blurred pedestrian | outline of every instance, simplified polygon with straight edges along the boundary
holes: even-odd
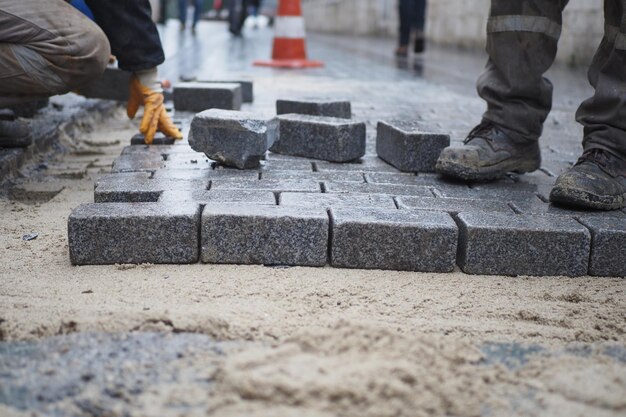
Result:
[[[194,8],[193,16],[192,31],[195,35],[196,26],[200,19],[203,9],[204,4],[204,0],[182,0],[178,0],[179,8],[179,19],[181,23],[181,31],[184,31],[186,27],[187,15],[188,11],[189,1],[191,1]]]
[[[415,36],[414,49],[414,53],[422,53],[425,48],[425,34],[426,0],[399,0],[399,16],[400,20],[399,31],[399,45],[396,51],[396,55],[400,57],[406,57],[408,53],[411,34],[413,30]]]

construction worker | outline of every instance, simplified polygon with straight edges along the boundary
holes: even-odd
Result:
[[[142,104],[145,108],[140,130],[150,144],[157,130],[171,137],[182,138],[182,134],[173,124],[164,108],[162,86],[158,80],[156,67],[164,61],[164,54],[156,27],[152,21],[149,0],[87,0],[98,26],[63,0],[0,0],[0,110],[0,147],[28,146],[31,141],[28,125],[13,116],[6,108],[37,99],[76,90],[101,76],[110,58],[111,52],[117,57],[120,69],[132,72],[129,101],[127,110],[129,117],[133,118]]]
[[[492,0],[490,16],[487,27],[487,50],[489,58],[485,71],[478,81],[478,94],[487,102],[487,110],[483,115],[481,123],[472,130],[461,147],[448,147],[442,152],[437,163],[437,171],[443,175],[469,181],[491,180],[503,177],[508,172],[526,173],[538,170],[541,160],[538,140],[542,132],[542,126],[551,108],[553,86],[543,75],[553,63],[561,30],[562,12],[568,0]],[[590,66],[588,78],[596,93],[580,105],[575,118],[584,126],[583,154],[573,167],[558,177],[550,195],[551,202],[578,208],[610,210],[626,207],[626,0],[604,0],[605,34]]]

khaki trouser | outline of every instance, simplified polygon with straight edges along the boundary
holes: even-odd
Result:
[[[22,101],[64,93],[81,86],[99,77],[106,67],[110,54],[110,48],[107,38],[98,26],[62,0],[0,0],[0,107],[12,105]]]
[[[537,141],[542,132],[542,126],[552,106],[552,84],[543,75],[553,63],[557,52],[557,43],[561,32],[562,12],[569,0],[492,0],[488,28],[487,50],[489,57],[486,70],[477,83],[479,95],[487,102],[488,108],[483,117],[499,126],[516,141]],[[626,0],[605,0],[605,34],[589,69],[589,81],[595,89],[594,95],[580,105],[575,118],[584,126],[584,149],[602,148],[626,159]]]

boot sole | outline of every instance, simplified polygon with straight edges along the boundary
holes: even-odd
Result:
[[[560,188],[552,188],[550,195],[550,201],[562,205],[586,209],[605,210],[603,211],[617,210],[626,207],[626,193],[621,195],[611,196],[599,196],[581,190]]]
[[[533,172],[540,168],[540,160],[536,161],[512,162],[505,162],[488,167],[478,169],[474,169],[448,161],[443,161],[439,160],[436,164],[436,172],[444,176],[470,181],[486,181],[499,179],[504,177],[507,173],[512,172],[520,174]]]

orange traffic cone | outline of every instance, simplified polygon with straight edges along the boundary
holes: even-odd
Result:
[[[305,29],[300,0],[279,0],[278,13],[275,22],[275,30],[273,46],[272,60],[268,61],[255,61],[253,65],[260,66],[265,66],[283,68],[300,68],[321,67],[325,64],[319,61],[306,60],[306,52]]]

